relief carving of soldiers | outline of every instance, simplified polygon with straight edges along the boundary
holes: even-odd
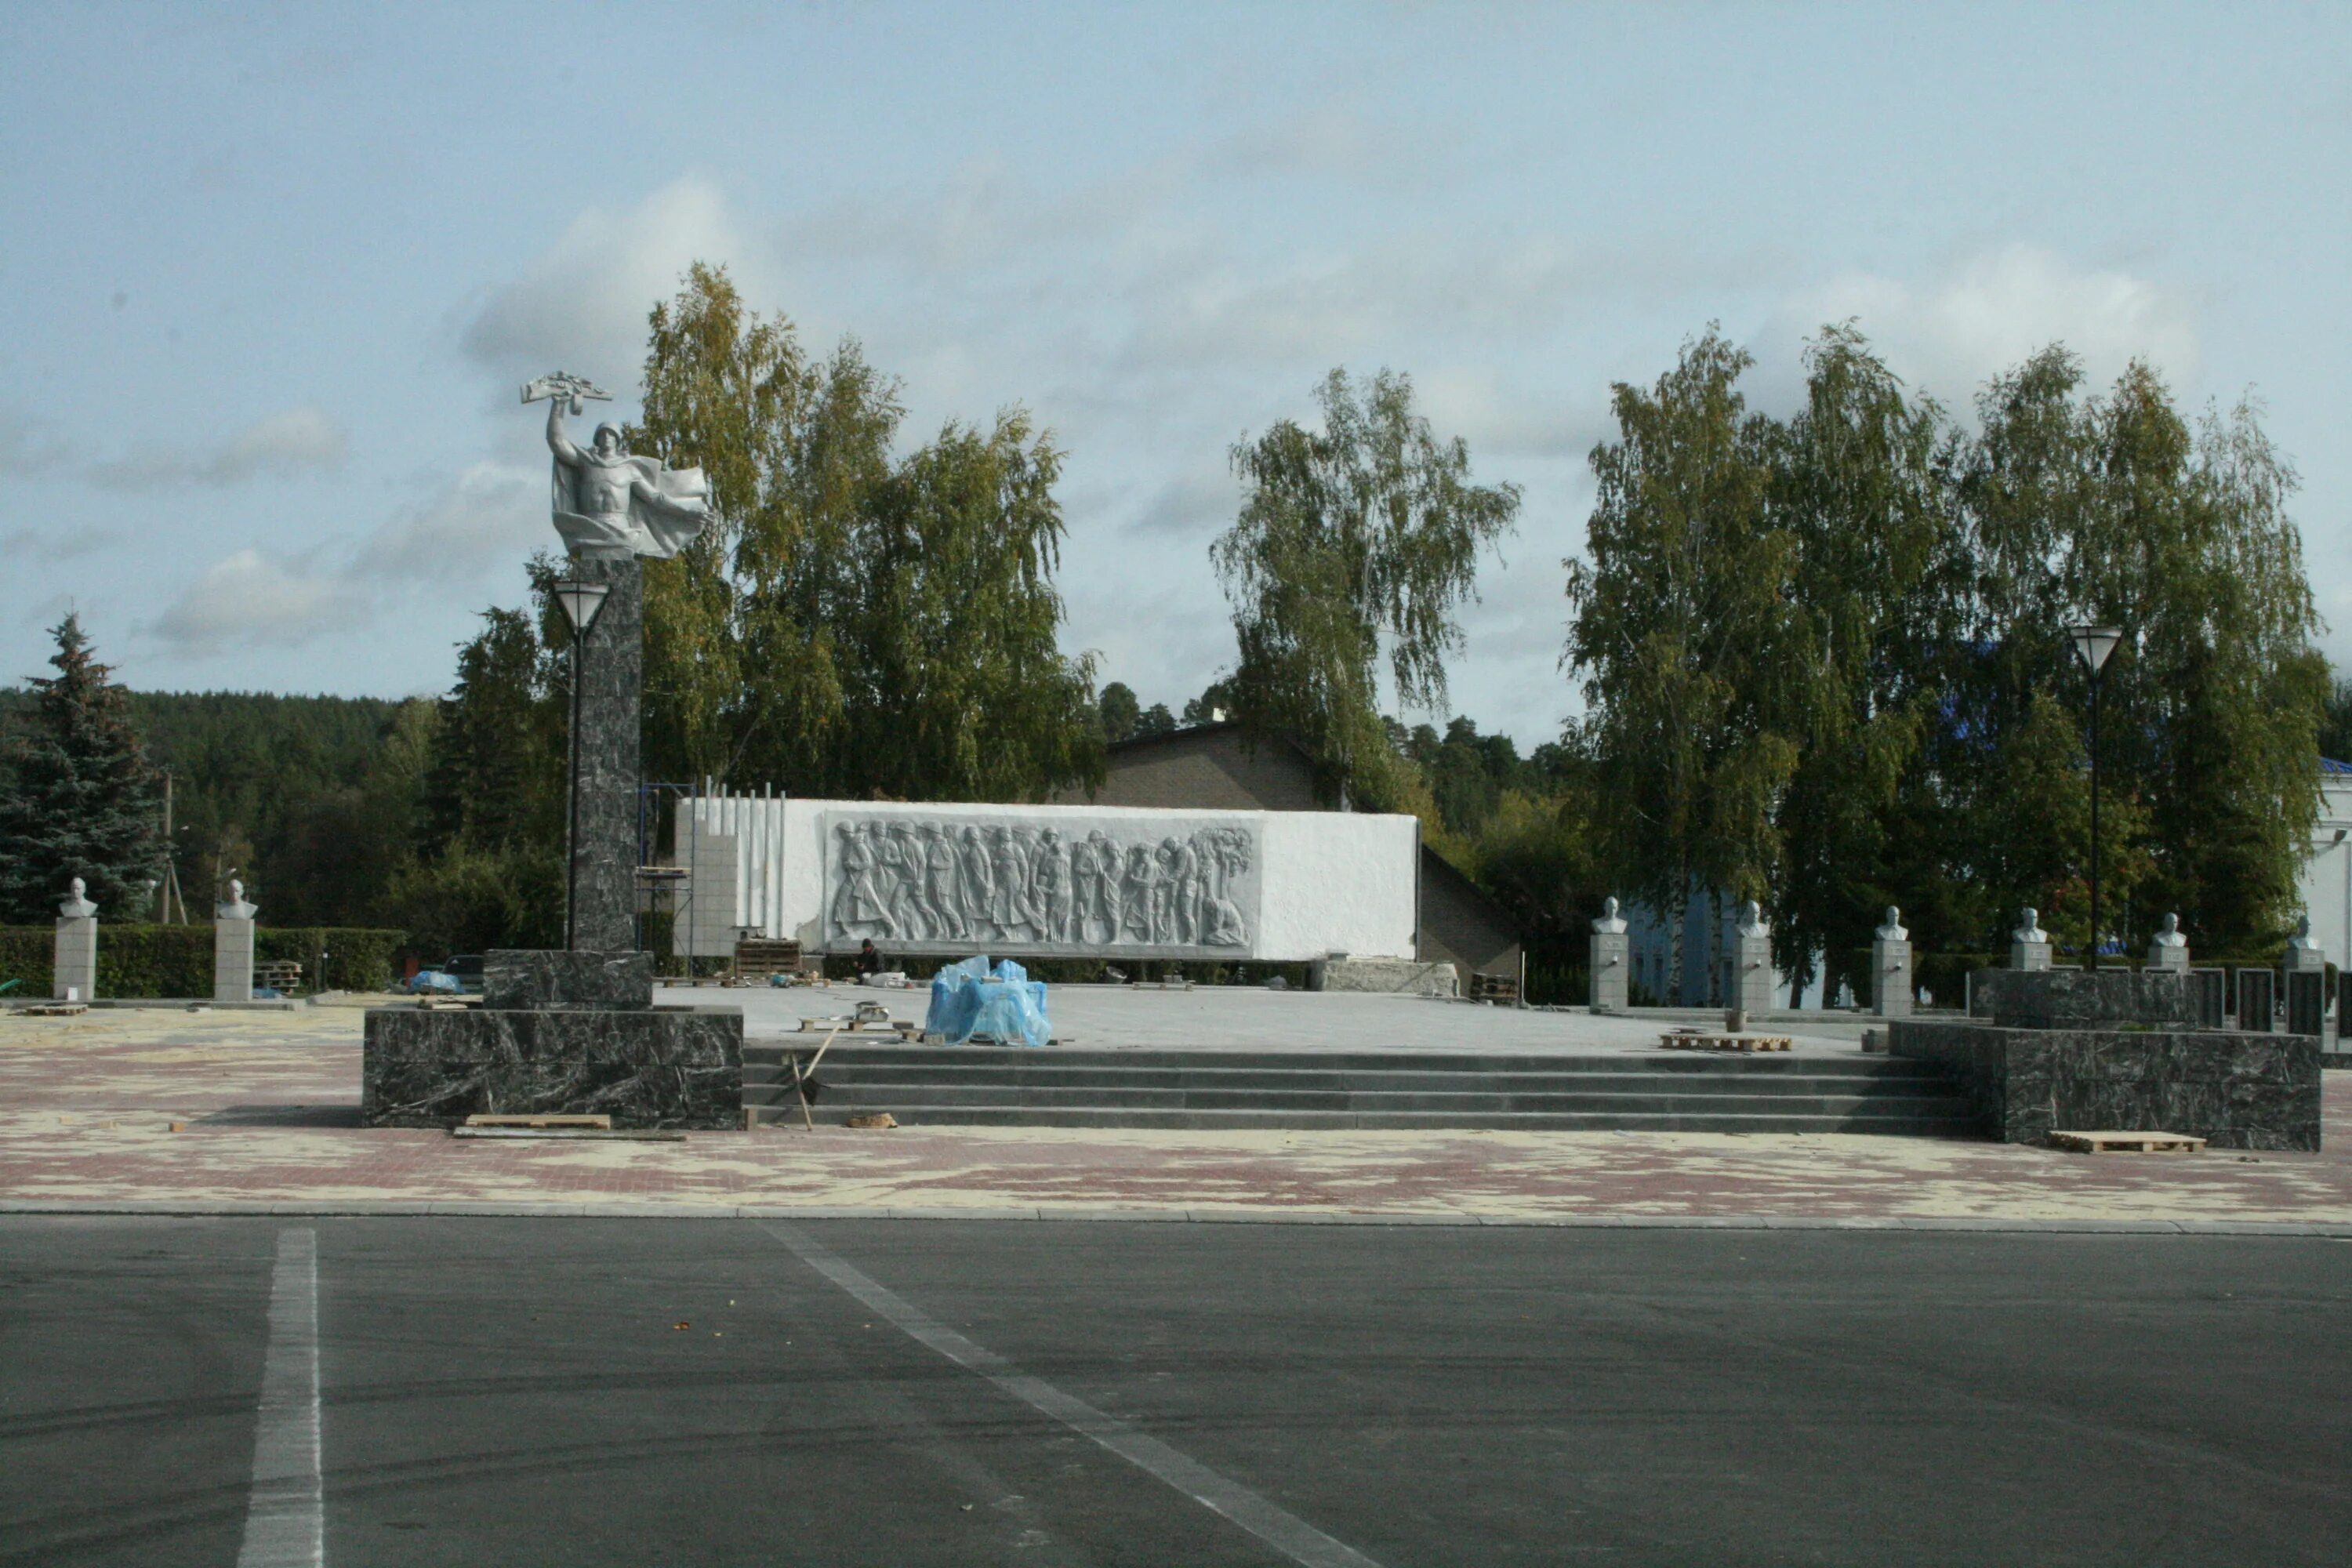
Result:
[[[1101,827],[1076,837],[1030,825],[873,819],[833,824],[827,921],[838,939],[894,938],[902,942],[1097,948],[1244,948],[1252,939],[1238,885],[1252,870],[1255,840],[1247,829],[1222,826],[1127,842]]]

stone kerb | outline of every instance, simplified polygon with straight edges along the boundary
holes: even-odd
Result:
[[[98,929],[98,906],[86,898],[86,883],[78,877],[71,881],[69,894],[58,906],[53,957],[53,997],[61,1000],[89,1001],[96,994]]]
[[[231,881],[229,900],[216,906],[213,998],[217,1002],[249,1003],[253,998],[257,907],[245,900],[242,883]]]

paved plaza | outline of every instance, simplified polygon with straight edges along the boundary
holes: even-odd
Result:
[[[577,1215],[641,1204],[665,1213],[930,1214],[1341,1221],[1381,1217],[1457,1223],[1654,1223],[2352,1228],[2352,1075],[2327,1075],[2327,1147],[2323,1152],[2091,1157],[1985,1142],[1846,1135],[1456,1131],[1173,1131],[1032,1128],[767,1129],[756,1133],[707,1132],[667,1142],[462,1142],[436,1131],[362,1130],[357,1124],[360,1010],[308,1005],[280,1014],[105,1009],[68,1019],[0,1018],[0,1208],[210,1210],[280,1206],[343,1213],[525,1209]],[[1134,995],[1129,1000],[1208,1011],[1231,1001],[1306,1037],[1323,1006],[1412,1022],[1415,1048],[1486,1028],[1583,1038],[1616,1034],[1631,1050],[1655,1025],[1388,998],[1196,993]],[[760,1010],[754,1037],[795,1023],[814,992],[722,993]],[[1086,1019],[1087,991],[1056,992],[1056,1018]],[[1819,1051],[1857,1049],[1823,1037]]]

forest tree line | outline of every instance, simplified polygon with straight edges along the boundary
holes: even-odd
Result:
[[[2288,500],[2296,481],[2249,403],[2189,416],[2146,363],[2100,389],[2055,345],[1977,389],[1968,418],[1903,384],[1851,324],[1826,327],[1808,347],[1803,403],[1784,417],[1748,408],[1739,387],[1748,357],[1710,327],[1651,385],[1617,384],[1582,552],[1564,559],[1560,710],[1581,710],[1529,752],[1451,712],[1445,677],[1485,554],[1521,524],[1516,487],[1475,482],[1466,444],[1432,430],[1404,374],[1328,378],[1313,422],[1282,421],[1232,451],[1242,501],[1211,558],[1234,614],[1234,658],[1200,694],[1142,693],[1062,647],[1060,447],[1019,408],[909,440],[898,384],[849,341],[814,355],[785,320],[749,310],[722,269],[698,267],[652,313],[635,450],[706,469],[717,518],[677,560],[646,562],[646,777],[854,798],[1025,800],[1101,780],[1107,745],[1223,715],[1305,745],[1329,803],[1417,814],[1428,840],[1512,911],[1538,952],[1567,956],[1606,892],[1673,912],[1690,898],[1761,900],[1789,963],[1858,947],[1894,902],[1926,951],[1990,951],[2023,903],[2069,946],[2086,941],[2085,676],[2067,649],[2068,624],[2105,620],[2128,633],[2105,674],[2103,902],[2109,935],[2133,944],[2172,910],[2209,950],[2245,951],[2284,930],[2317,794],[2315,754],[2352,752],[2352,688],[2330,680]],[[400,926],[425,949],[554,944],[560,932],[568,627],[546,596],[560,563],[539,557],[525,608],[486,610],[444,697],[406,700],[124,692],[113,710],[150,774],[171,771],[178,878],[199,914],[234,866],[274,921]],[[31,795],[63,788],[54,676],[5,700],[11,816],[0,820],[0,890],[12,921],[41,919],[58,844],[35,836]]]

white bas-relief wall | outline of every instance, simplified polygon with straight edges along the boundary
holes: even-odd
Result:
[[[786,800],[775,935],[796,936],[812,950],[851,952],[868,936],[888,954],[1086,956],[1302,962],[1337,952],[1366,956],[1412,957],[1416,917],[1418,828],[1412,817],[1331,813],[1201,812],[1113,807],[905,804]]]
[[[1155,956],[1247,952],[1259,927],[1261,849],[1255,824],[1187,820],[1065,819],[1042,823],[948,813],[919,817],[845,809],[825,816],[822,941],[831,950],[854,947],[866,938],[903,950],[1082,951]]]

